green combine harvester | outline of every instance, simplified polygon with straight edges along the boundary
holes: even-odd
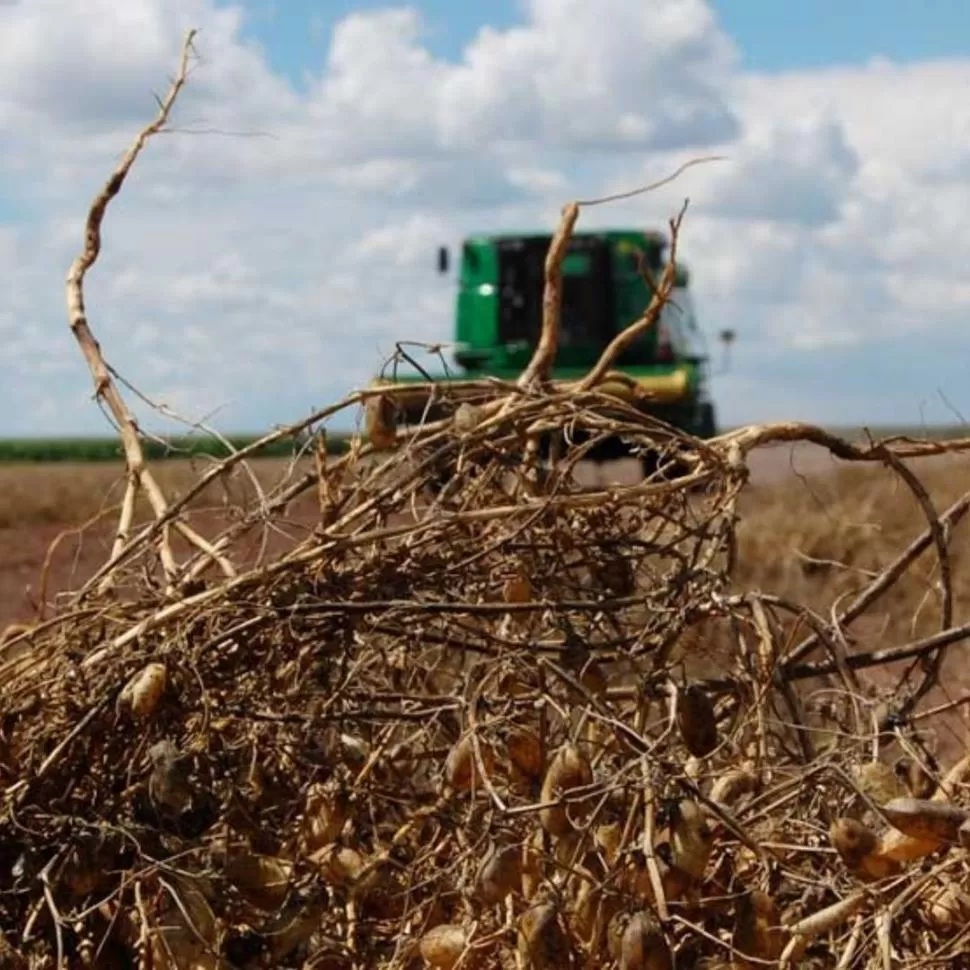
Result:
[[[493,377],[514,382],[530,362],[541,328],[545,256],[553,238],[548,234],[504,234],[469,237],[462,245],[454,331],[456,372],[432,378],[445,383]],[[664,269],[669,242],[661,233],[628,230],[576,232],[563,262],[563,294],[558,350],[552,380],[577,380],[586,375],[615,336],[644,312],[652,294],[640,271],[641,264],[657,280]],[[667,423],[702,439],[717,434],[716,410],[709,393],[708,353],[692,307],[688,268],[677,265],[675,286],[656,326],[643,335],[614,362],[613,369],[633,379],[644,397],[638,406]],[[428,406],[427,393],[407,394],[407,384],[428,383],[428,375],[398,367],[375,384],[392,386],[400,423],[413,424],[443,416],[443,412]],[[630,456],[628,446],[618,439],[600,444],[588,457],[597,464]],[[439,273],[449,272],[449,252],[442,246],[438,256]],[[645,474],[655,467],[648,457],[642,459]],[[728,344],[734,335],[725,331],[720,337]]]

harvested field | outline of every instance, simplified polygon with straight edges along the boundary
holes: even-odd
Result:
[[[819,609],[833,597],[862,585],[924,528],[924,520],[910,493],[884,468],[850,466],[819,446],[798,442],[766,448],[751,455],[749,483],[739,498],[739,554],[735,577],[737,589],[760,589]],[[59,593],[80,587],[109,554],[124,483],[124,468],[113,464],[0,465],[0,626],[34,620],[44,563],[54,539],[61,537],[50,557],[47,605],[55,605]],[[257,497],[248,475],[236,470],[227,485],[213,484],[192,505],[192,521],[211,531],[254,504]],[[918,609],[936,575],[912,583],[904,597],[897,593],[888,612],[862,620],[873,636],[899,641],[926,627],[927,608]],[[937,508],[944,509],[970,488],[970,456],[946,455],[913,463]],[[253,540],[277,552],[304,539],[319,521],[316,496],[304,493]],[[313,460],[258,459],[249,463],[251,472],[266,490],[281,479],[313,474]],[[212,462],[171,462],[159,464],[157,474],[165,493],[177,498]],[[633,462],[581,469],[577,477],[585,484],[636,484],[639,469]],[[970,601],[970,587],[954,590],[957,617]],[[953,531],[954,557],[960,559],[963,525]],[[101,513],[103,520],[81,531],[81,526]],[[140,522],[152,520],[142,499]]]
[[[34,620],[42,603],[53,604],[58,594],[80,587],[104,562],[111,550],[125,485],[124,467],[113,464],[64,463],[49,464],[0,465],[0,626]],[[192,520],[208,530],[227,523],[259,498],[248,474],[239,470],[209,487],[192,504]],[[277,519],[267,530],[266,541],[275,549],[297,537],[302,538],[317,519],[312,497],[296,501],[287,519]],[[199,460],[160,462],[156,472],[160,485],[168,495],[176,495],[189,487],[213,463]],[[255,480],[268,487],[288,471],[291,461],[273,458],[253,461],[248,465]],[[150,509],[143,495],[139,500],[137,522],[151,521]],[[310,473],[312,462],[299,462],[299,473]]]
[[[85,250],[68,275],[69,319],[103,401],[118,423],[128,462],[117,508],[84,534],[87,560],[66,594],[0,648],[0,966],[20,968],[471,968],[503,970],[798,967],[846,970],[970,966],[970,754],[965,727],[966,586],[967,440],[848,442],[806,424],[741,428],[702,443],[656,421],[611,366],[631,335],[653,326],[673,283],[679,218],[671,222],[672,252],[649,306],[579,382],[548,380],[558,338],[560,259],[581,207],[568,205],[548,258],[542,332],[532,362],[514,387],[481,382],[465,405],[443,400],[440,422],[402,431],[389,389],[361,391],[271,438],[319,428],[335,412],[365,410],[367,434],[330,461],[323,440],[300,467],[246,462],[244,452],[204,469],[145,466],[139,434],[86,319],[81,284],[98,251],[100,221],[142,146],[162,126],[184,80],[192,40],[156,122],[142,134],[90,210]],[[10,478],[9,528],[53,528],[99,512],[102,490],[78,478]],[[592,481],[565,429],[626,439],[660,456],[657,475],[629,485]],[[810,442],[845,460],[837,470],[820,458],[810,478],[778,473],[794,442]],[[553,462],[539,462],[540,438],[554,436]]]

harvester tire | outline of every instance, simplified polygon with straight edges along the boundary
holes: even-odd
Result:
[[[659,466],[659,454],[653,451],[651,451],[640,456],[639,460],[641,468],[641,473],[644,480],[648,479],[655,474]]]
[[[685,463],[670,455],[664,455],[661,462],[661,453],[657,451],[650,451],[640,456],[641,471],[644,480],[657,476],[657,471],[663,470],[657,481],[669,482],[690,474],[690,467]]]
[[[708,401],[701,406],[701,415],[700,426],[696,436],[704,440],[716,437],[718,432],[714,405]]]

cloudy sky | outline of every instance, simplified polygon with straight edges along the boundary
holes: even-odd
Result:
[[[367,381],[400,340],[448,340],[454,281],[435,274],[435,249],[475,230],[553,228],[563,203],[652,181],[697,155],[723,154],[727,161],[696,167],[655,195],[583,211],[580,226],[661,225],[690,197],[681,246],[693,270],[699,316],[710,334],[731,326],[739,333],[730,370],[714,380],[725,423],[788,418],[835,422],[942,422],[970,412],[970,38],[970,4],[962,0],[816,0],[796,5],[760,0],[426,0],[414,2],[150,0],[0,0],[0,435],[99,433],[109,428],[91,398],[91,382],[66,323],[62,279],[79,246],[87,205],[166,87],[186,28],[198,27],[197,60],[168,132],[151,143],[106,218],[103,256],[87,280],[90,320],[110,362],[146,396],[230,432],[294,420]]]

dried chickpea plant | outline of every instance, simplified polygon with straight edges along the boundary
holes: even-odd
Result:
[[[193,35],[156,121],[142,132],[90,210],[84,250],[68,276],[69,322],[125,443],[129,487],[109,561],[52,616],[0,644],[0,966],[42,968],[625,968],[909,968],[968,964],[970,901],[970,755],[941,764],[920,754],[936,714],[920,707],[937,683],[943,652],[970,635],[953,617],[948,542],[960,508],[938,515],[908,460],[970,449],[970,441],[896,440],[857,445],[800,423],[747,427],[701,443],[647,416],[612,362],[633,335],[653,325],[670,291],[682,212],[670,222],[672,253],[649,306],[581,381],[549,381],[558,339],[559,263],[585,202],[566,207],[548,262],[542,338],[521,383],[470,382],[439,392],[438,416],[417,426],[398,425],[393,387],[362,390],[263,441],[313,430],[340,412],[364,413],[365,432],[337,459],[317,451],[314,472],[284,478],[221,534],[205,537],[185,523],[185,509],[206,484],[244,464],[256,446],[234,452],[179,497],[164,496],[142,457],[138,430],[97,344],[83,304],[82,280],[99,253],[101,220],[139,152],[163,125],[184,81]],[[917,498],[926,532],[830,616],[735,584],[732,571],[739,508],[752,449],[796,439],[816,442],[847,461],[884,463]],[[912,642],[847,651],[844,631],[883,600],[922,553],[939,560],[939,632]],[[571,473],[584,452],[565,430],[624,437],[671,458],[668,473],[629,487],[583,488]],[[320,522],[313,534],[253,568],[235,554],[243,539],[303,494],[319,496]],[[727,642],[717,669],[700,674],[691,663],[718,624]],[[892,692],[866,685],[866,672],[905,662],[913,666]],[[155,521],[133,531],[133,495],[146,489]],[[446,467],[450,484],[432,499],[428,487]],[[547,462],[536,443],[552,433],[558,444]]]

